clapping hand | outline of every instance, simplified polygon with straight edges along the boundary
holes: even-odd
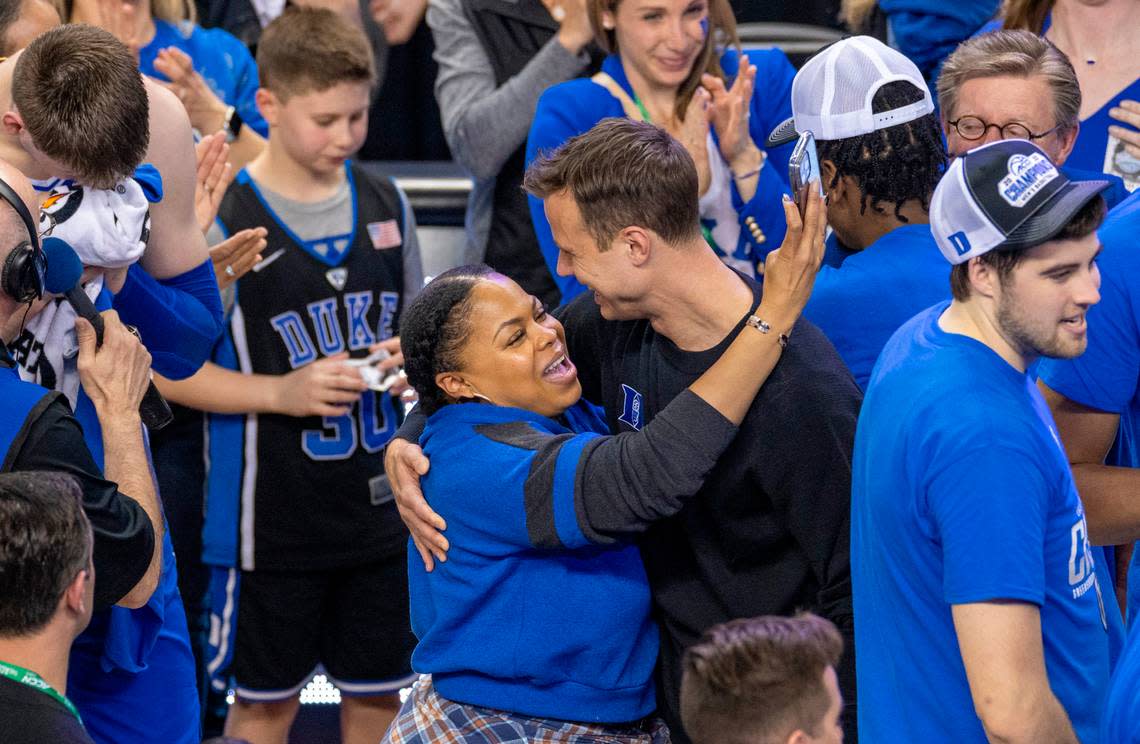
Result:
[[[541,0],[544,6],[554,20],[559,24],[558,39],[564,48],[575,54],[579,53],[594,37],[594,32],[590,22],[585,0]]]
[[[209,254],[214,267],[219,289],[224,289],[234,283],[252,269],[261,259],[261,252],[267,244],[267,230],[263,226],[239,231],[209,249]]]
[[[757,149],[752,139],[749,127],[749,114],[757,69],[746,56],[742,56],[739,71],[731,87],[727,87],[721,78],[708,74],[702,75],[702,84],[710,93],[709,119],[716,133],[722,156],[731,167],[751,149]]]
[[[195,199],[195,212],[201,231],[206,232],[217,216],[218,209],[226,191],[234,176],[232,166],[228,161],[229,147],[224,132],[218,132],[202,138],[195,146],[197,163]]]
[[[194,68],[192,59],[183,51],[174,47],[169,47],[159,51],[154,62],[154,69],[168,78],[169,82],[164,83],[182,102],[192,126],[201,133],[214,132],[224,128],[228,105],[216,95],[203,78]]]
[[[711,184],[711,173],[708,158],[708,146],[709,126],[708,111],[710,100],[710,93],[703,87],[697,87],[687,107],[684,120],[669,128],[670,134],[682,143],[693,159],[698,175],[698,195],[704,195]]]

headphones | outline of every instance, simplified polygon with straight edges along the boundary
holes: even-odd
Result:
[[[0,271],[0,285],[4,293],[21,304],[31,302],[42,297],[44,291],[45,275],[47,266],[46,258],[40,246],[37,225],[23,201],[7,182],[0,178],[0,198],[8,204],[24,222],[29,238],[23,241],[11,250],[6,258]]]

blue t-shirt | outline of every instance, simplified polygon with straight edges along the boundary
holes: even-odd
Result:
[[[452,546],[447,561],[428,574],[410,541],[408,553],[412,629],[420,640],[411,659],[416,672],[432,674],[436,690],[449,700],[547,718],[576,721],[617,722],[636,720],[652,712],[656,704],[652,676],[658,649],[658,632],[650,617],[649,585],[636,545],[596,545],[583,533],[578,520],[581,457],[607,429],[600,411],[582,402],[565,413],[571,428],[530,411],[493,405],[457,404],[444,406],[429,418],[420,442],[433,465],[421,483],[428,503],[446,520]]]
[[[1088,348],[1082,356],[1068,360],[1042,360],[1038,369],[1039,376],[1046,385],[1067,398],[1085,406],[1121,416],[1118,436],[1108,464],[1140,468],[1140,252],[1136,247],[1136,237],[1140,232],[1140,192],[1136,192],[1111,212],[1098,233],[1104,249],[1098,259],[1101,277],[1100,302],[1088,311]],[[1140,556],[1134,553],[1129,583],[1128,615],[1130,626],[1140,610]]]
[[[159,19],[155,19],[155,35],[151,42],[139,50],[139,66],[143,73],[163,81],[169,80],[154,68],[154,62],[160,50],[175,46],[191,58],[195,71],[199,73],[216,95],[227,104],[235,107],[243,122],[264,137],[268,137],[268,126],[255,103],[255,94],[259,84],[256,62],[244,44],[231,34],[219,28],[205,29],[196,25],[180,27]]]
[[[863,250],[850,254],[840,268],[822,266],[803,315],[820,328],[836,348],[861,388],[866,389],[875,362],[891,335],[911,317],[925,308],[950,297],[950,267],[937,247],[928,224],[900,226]]]
[[[1110,670],[1107,624],[1094,552],[1088,541],[1083,509],[1048,409],[1029,376],[1017,371],[986,346],[965,336],[945,333],[937,322],[950,303],[941,303],[914,317],[891,338],[875,367],[860,416],[854,449],[851,557],[855,607],[860,738],[869,742],[987,742],[976,715],[952,619],[951,606],[1003,599],[1038,605],[1050,685],[1084,744],[1095,744]]]
[[[1106,701],[1104,715],[1102,719],[1100,740],[1106,744],[1140,744],[1140,624],[1136,624],[1131,629],[1127,646],[1116,667]]]
[[[787,228],[779,194],[787,192],[788,163],[794,144],[790,143],[767,151],[767,161],[761,169],[753,199],[744,203],[732,178],[728,181],[738,225],[722,225],[702,214],[702,226],[715,236],[724,229],[737,235],[736,244],[718,243],[716,250],[723,260],[748,274],[755,274],[754,266],[781,244]],[[621,103],[607,89],[587,78],[580,78],[549,87],[539,100],[526,145],[527,166],[540,154],[549,153],[572,137],[587,131],[603,119],[626,116]],[[792,115],[790,100],[791,87],[796,71],[781,50],[749,50],[747,56],[757,70],[749,114],[749,128],[753,141],[762,147],[770,131]],[[542,200],[529,196],[530,211],[540,249],[562,294],[562,302],[567,303],[586,289],[572,276],[559,276],[556,270],[558,251],[546,218]],[[635,95],[618,55],[614,54],[604,60],[602,68],[632,99]],[[738,68],[739,59],[735,50],[728,50],[721,58],[722,68],[731,81]],[[763,242],[754,240],[751,229],[753,222],[764,236]]]

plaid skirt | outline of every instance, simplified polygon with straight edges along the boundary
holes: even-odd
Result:
[[[670,744],[668,727],[659,719],[647,720],[644,725],[601,725],[536,718],[449,701],[435,691],[428,674],[419,678],[381,744],[527,744],[536,742],[542,744]]]

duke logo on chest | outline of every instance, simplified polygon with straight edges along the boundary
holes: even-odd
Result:
[[[298,368],[320,357],[330,356],[344,351],[366,350],[372,345],[393,335],[393,325],[399,305],[399,292],[363,290],[326,297],[307,304],[304,311],[290,310],[271,316],[269,323],[285,347],[291,368]],[[375,325],[369,322],[370,316],[376,317]]]

